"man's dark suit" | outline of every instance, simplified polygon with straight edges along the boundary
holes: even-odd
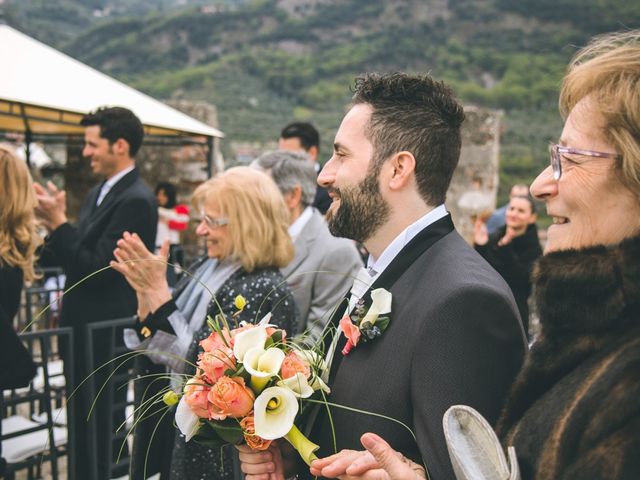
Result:
[[[508,286],[498,274],[454,231],[450,216],[446,216],[423,230],[403,249],[375,281],[371,288],[385,288],[393,294],[390,324],[382,336],[368,343],[358,344],[346,357],[341,354],[344,337],[339,340],[329,385],[332,389],[329,402],[391,417],[407,425],[417,436],[417,444],[403,426],[388,420],[337,408],[331,409],[338,449],[362,449],[359,439],[364,432],[376,432],[406,456],[419,462],[424,460],[432,479],[454,478],[446,449],[442,427],[443,413],[453,404],[471,405],[492,421],[496,419],[508,389],[521,364],[526,346],[516,306]],[[321,444],[320,457],[334,452],[329,418],[325,413],[318,416],[311,439]],[[364,298],[370,304],[369,291]]]
[[[77,226],[65,223],[52,232],[46,243],[41,256],[43,264],[61,265],[65,272],[67,289],[90,274],[108,265],[113,256],[117,240],[121,238],[124,231],[135,232],[142,238],[148,248],[153,251],[157,222],[157,209],[155,197],[148,187],[140,180],[138,170],[134,169],[118,181],[105,196],[100,205],[95,206],[101,186],[96,186],[90,191],[80,212]],[[87,345],[84,328],[87,323],[119,318],[136,314],[136,295],[121,274],[109,269],[91,277],[63,296],[60,325],[74,327],[74,382],[76,386],[90,373],[84,368]],[[88,473],[88,449],[86,414],[86,386],[75,394],[76,410],[77,452],[73,455],[77,461],[76,478],[91,478]],[[102,442],[107,440],[110,434],[101,427],[106,419],[101,413],[100,401],[94,410],[97,419],[98,437],[98,471],[106,469],[108,460],[101,455],[105,450]],[[107,341],[95,346],[96,364],[100,365],[111,359],[106,356]],[[96,386],[101,387],[102,378],[96,378]],[[115,453],[121,447],[118,443]]]

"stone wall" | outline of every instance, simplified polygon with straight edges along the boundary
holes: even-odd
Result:
[[[466,118],[462,130],[462,148],[459,164],[455,172],[448,192],[446,205],[452,216],[456,227],[463,237],[471,244],[473,236],[473,219],[475,215],[487,216],[495,208],[498,184],[499,152],[501,120],[502,112],[471,107],[465,107]]]

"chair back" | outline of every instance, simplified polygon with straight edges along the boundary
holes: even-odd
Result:
[[[95,400],[95,407],[89,418],[88,431],[90,462],[94,467],[98,464],[97,452],[100,451],[104,458],[111,459],[108,478],[120,477],[120,472],[129,470],[130,458],[128,454],[127,437],[130,431],[133,418],[133,381],[135,377],[134,360],[123,341],[123,329],[132,327],[135,322],[134,316],[117,319],[90,323],[86,325],[86,363],[88,372],[94,372],[88,379],[84,394]]]
[[[39,477],[42,464],[46,462],[50,463],[51,478],[55,480],[59,478],[58,458],[73,452],[75,440],[67,428],[67,418],[72,418],[72,405],[67,405],[67,398],[72,390],[73,362],[64,362],[72,357],[73,341],[73,330],[67,327],[55,329],[27,332],[20,335],[20,339],[24,342],[37,367],[37,374],[28,387],[3,391],[0,400],[0,410],[2,417],[0,436],[2,443],[2,456],[6,463],[5,478],[13,478],[17,471],[27,469],[29,478]]]

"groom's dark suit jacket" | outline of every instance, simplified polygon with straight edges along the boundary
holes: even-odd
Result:
[[[358,344],[346,357],[341,354],[344,337],[338,343],[330,380],[330,402],[390,417],[403,423],[416,434],[417,443],[405,428],[390,420],[333,407],[330,411],[338,449],[362,449],[359,439],[364,432],[376,432],[407,457],[426,464],[432,479],[455,478],[447,454],[442,425],[443,414],[450,405],[465,404],[474,407],[492,423],[496,420],[506,394],[522,362],[526,344],[515,301],[506,283],[454,230],[450,216],[446,216],[424,229],[403,249],[370,288],[385,288],[392,293],[391,322],[382,335],[371,342]],[[311,440],[321,444],[320,457],[334,453],[330,419],[324,409],[316,421]],[[369,291],[364,298],[370,304]]]

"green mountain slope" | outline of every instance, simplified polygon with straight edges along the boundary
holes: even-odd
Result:
[[[559,134],[561,124],[556,107],[558,87],[565,65],[577,47],[584,44],[592,35],[618,29],[640,27],[640,3],[611,0],[398,0],[278,0],[213,2],[166,0],[135,2],[127,0],[101,1],[23,0],[22,16],[14,15],[25,31],[62,24],[38,14],[30,18],[28,5],[64,5],[64,22],[69,25],[65,34],[50,37],[57,47],[99,69],[113,75],[154,96],[207,100],[218,107],[221,128],[229,137],[222,146],[229,157],[230,141],[274,141],[282,125],[293,119],[308,119],[320,126],[325,156],[349,96],[349,86],[356,74],[365,71],[394,71],[427,72],[452,84],[464,102],[506,110],[502,152],[502,186],[518,181],[529,181],[547,162],[546,144]],[[119,4],[119,13],[97,20],[88,14],[87,7]],[[217,7],[202,10],[202,5]]]

